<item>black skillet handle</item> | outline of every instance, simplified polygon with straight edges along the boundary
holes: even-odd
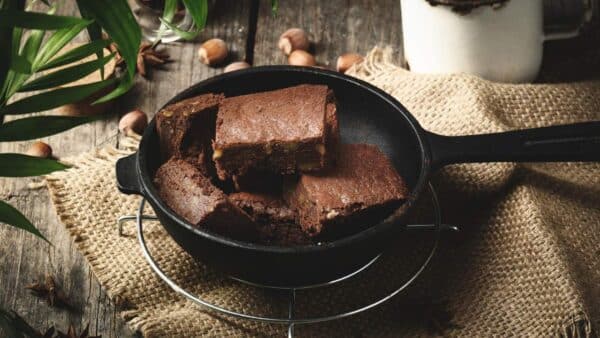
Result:
[[[438,168],[447,164],[460,163],[489,162],[553,162],[576,161],[600,161],[600,121],[590,122],[547,127],[512,131],[500,133],[466,136],[451,137],[428,133],[432,156],[432,168]]]
[[[118,159],[116,163],[116,170],[117,186],[119,190],[123,193],[128,194],[135,194],[142,195],[142,189],[140,185],[138,176],[137,171],[137,155],[135,152],[134,154]]]

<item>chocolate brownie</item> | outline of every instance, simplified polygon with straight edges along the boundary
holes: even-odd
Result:
[[[217,117],[213,159],[215,160],[219,178],[223,179],[243,174],[250,168],[256,168],[283,174],[291,174],[299,171],[306,172],[322,170],[326,165],[328,153],[332,151],[326,141],[328,135],[326,118],[327,104],[334,102],[333,94],[325,85],[301,85],[293,87],[271,91],[228,98],[224,99],[219,108]]]
[[[248,171],[241,175],[233,175],[232,180],[236,191],[242,191],[264,193],[268,193],[281,194],[281,188],[283,184],[283,176],[278,173],[269,172],[264,170],[248,169]]]
[[[285,203],[281,198],[271,194],[242,192],[236,192],[238,193],[233,193],[228,196],[230,201],[249,214],[255,221],[259,221],[263,223],[290,222],[293,222],[295,218],[295,214]]]
[[[280,173],[275,173],[264,170],[250,169],[245,173],[240,175],[233,175],[232,178],[236,191],[266,192],[269,193],[280,193],[283,181],[283,177]],[[326,167],[334,165],[336,155],[339,142],[339,124],[337,116],[335,103],[328,103],[326,107],[326,148],[329,149],[328,156],[325,157],[325,163]]]
[[[298,221],[305,232],[311,236],[319,235],[325,238],[331,238],[349,234],[371,225],[383,218],[390,212],[399,206],[406,197],[408,192],[406,185],[387,158],[376,146],[363,144],[341,144],[336,166],[323,174],[303,174],[297,182],[286,188],[285,196],[290,206],[298,212]]]
[[[299,225],[293,222],[287,223],[278,223],[272,224],[269,230],[261,233],[260,238],[261,243],[268,245],[283,246],[296,246],[313,244],[312,240],[302,229]]]
[[[325,157],[325,167],[328,168],[335,165],[335,160],[338,154],[338,151],[340,140],[339,122],[337,116],[337,108],[335,103],[332,102],[327,104],[326,109],[326,122],[327,126],[326,133],[327,131],[326,142],[326,149],[329,149],[328,156]]]
[[[211,159],[212,155],[211,141],[215,133],[216,114],[218,105],[225,96],[218,94],[204,94],[180,101],[169,105],[159,111],[156,117],[156,126],[160,141],[160,149],[163,160],[165,161],[172,157],[182,158],[193,164],[207,176],[214,175],[215,169]]]
[[[173,158],[161,166],[157,171],[154,178],[154,182],[159,192],[161,199],[177,214],[196,227],[208,229],[216,233],[236,239],[251,241],[258,239],[257,225],[248,214],[229,201],[224,193],[212,184],[209,178],[205,177],[195,166],[182,159]]]
[[[229,195],[229,200],[241,209],[248,213],[256,223],[260,224],[259,235],[259,241],[264,244],[277,245],[299,245],[311,243],[310,239],[295,222],[295,213],[285,203],[280,197],[271,194],[259,193],[238,192]]]

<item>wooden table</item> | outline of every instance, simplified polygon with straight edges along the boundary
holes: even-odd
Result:
[[[314,52],[319,63],[329,68],[334,68],[337,56],[345,52],[367,53],[374,45],[389,45],[394,48],[396,60],[401,62],[401,25],[399,0],[356,0],[334,1],[313,0],[299,1],[281,0],[277,17],[271,16],[270,1],[238,1],[212,0],[210,9],[208,26],[196,41],[170,44],[167,48],[175,62],[168,65],[165,70],[151,70],[148,80],[138,76],[135,88],[116,103],[115,112],[104,119],[43,140],[51,145],[59,158],[84,152],[105,144],[118,146],[117,127],[119,115],[137,107],[151,115],[173,95],[193,84],[222,72],[222,68],[210,68],[198,62],[197,51],[200,42],[212,37],[219,37],[227,42],[232,52],[231,61],[245,60],[255,65],[284,64],[286,59],[276,46],[279,35],[289,27],[302,27],[309,33],[314,45]],[[0,227],[0,307],[17,311],[32,325],[41,330],[53,325],[64,331],[71,323],[78,331],[90,323],[90,333],[110,337],[130,336],[134,334],[118,315],[115,307],[91,272],[84,258],[75,248],[66,230],[58,220],[46,189],[30,189],[28,179],[0,179],[0,198],[18,207],[47,237],[54,245],[50,246],[29,234],[4,225]],[[49,307],[45,302],[33,296],[23,287],[47,273],[54,275],[76,307],[74,312]],[[0,143],[0,152],[25,152],[30,143]],[[71,1],[65,1],[61,13],[71,14],[77,12]],[[557,57],[564,49],[559,45],[548,47],[555,50]]]
[[[279,35],[289,27],[304,27],[315,44],[314,52],[319,63],[334,69],[337,55],[349,51],[365,53],[376,44],[388,44],[401,51],[401,35],[399,0],[297,1],[282,0],[276,17],[271,16],[270,1],[221,1],[211,1],[208,26],[196,41],[170,44],[166,47],[175,62],[168,65],[165,70],[152,70],[148,80],[138,76],[135,88],[116,104],[115,110],[118,114],[107,115],[105,120],[82,126],[62,134],[42,139],[51,145],[59,158],[88,151],[103,144],[118,145],[117,133],[118,115],[138,107],[152,116],[157,109],[175,94],[193,84],[222,72],[222,68],[210,68],[198,62],[197,51],[200,42],[212,37],[219,37],[227,42],[232,52],[231,61],[245,60],[255,65],[284,64],[286,59],[276,46]],[[71,323],[78,331],[90,323],[90,333],[110,337],[127,337],[134,334],[120,317],[83,257],[76,249],[66,230],[57,217],[46,188],[34,189],[29,188],[30,179],[0,179],[0,198],[19,208],[54,245],[49,246],[32,235],[5,225],[0,226],[0,307],[17,311],[33,326],[41,330],[53,325],[64,331]],[[75,305],[75,312],[49,307],[44,301],[32,295],[24,286],[42,277],[47,273],[52,274]],[[0,152],[25,152],[30,142],[0,143]],[[60,13],[69,14],[77,12],[70,1],[64,1]]]

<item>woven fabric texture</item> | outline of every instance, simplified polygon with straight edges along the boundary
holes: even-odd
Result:
[[[296,336],[450,336],[590,336],[600,328],[600,163],[522,164],[504,163],[455,165],[444,168],[433,177],[432,182],[439,194],[445,223],[460,225],[459,234],[443,236],[437,255],[418,281],[385,305],[351,318],[327,323],[296,326]],[[57,212],[102,285],[119,305],[120,313],[131,326],[147,337],[242,336],[286,336],[286,327],[238,320],[203,310],[176,294],[154,274],[142,256],[133,224],[126,226],[123,237],[116,232],[116,218],[136,213],[141,198],[118,193],[114,176],[115,160],[135,150],[136,140],[128,140],[129,144],[120,149],[105,148],[69,159],[75,168],[50,175],[47,181]],[[389,50],[375,48],[364,62],[350,70],[350,74],[378,86],[400,100],[428,130],[447,135],[464,135],[552,125],[600,119],[600,81],[562,84],[509,85],[493,83],[467,75],[438,76],[413,74],[393,64]],[[172,279],[209,301],[244,312],[286,316],[288,294],[258,289],[230,280],[191,258],[176,245],[158,223],[147,222],[145,232],[149,247],[159,264]],[[337,287],[298,293],[297,316],[314,316],[344,311],[384,295],[405,280],[414,268],[411,264],[426,252],[431,239],[410,234],[373,269],[353,280]]]

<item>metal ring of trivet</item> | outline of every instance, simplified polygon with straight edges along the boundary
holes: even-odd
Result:
[[[437,249],[439,243],[441,230],[447,229],[457,231],[457,227],[441,223],[441,215],[437,195],[431,184],[429,184],[435,219],[432,225],[415,225],[406,227],[417,229],[428,228],[436,231],[435,240],[425,260],[412,276],[404,283],[391,293],[368,305],[349,311],[322,317],[294,318],[296,291],[332,285],[351,278],[365,270],[378,260],[382,254],[381,253],[359,269],[337,279],[319,284],[293,287],[286,287],[262,285],[230,277],[234,280],[260,288],[282,289],[290,291],[290,297],[288,317],[272,317],[258,316],[239,312],[222,307],[209,302],[189,292],[170,279],[159,266],[153,258],[147,247],[143,232],[143,220],[158,220],[155,216],[143,215],[146,200],[142,199],[136,216],[123,216],[118,219],[118,225],[119,235],[122,235],[122,227],[124,222],[136,219],[137,226],[137,236],[145,259],[156,274],[171,288],[191,301],[201,306],[220,313],[247,320],[269,323],[288,325],[288,337],[293,337],[294,325],[324,322],[345,318],[361,313],[384,303],[404,290],[413,283],[429,264]]]

